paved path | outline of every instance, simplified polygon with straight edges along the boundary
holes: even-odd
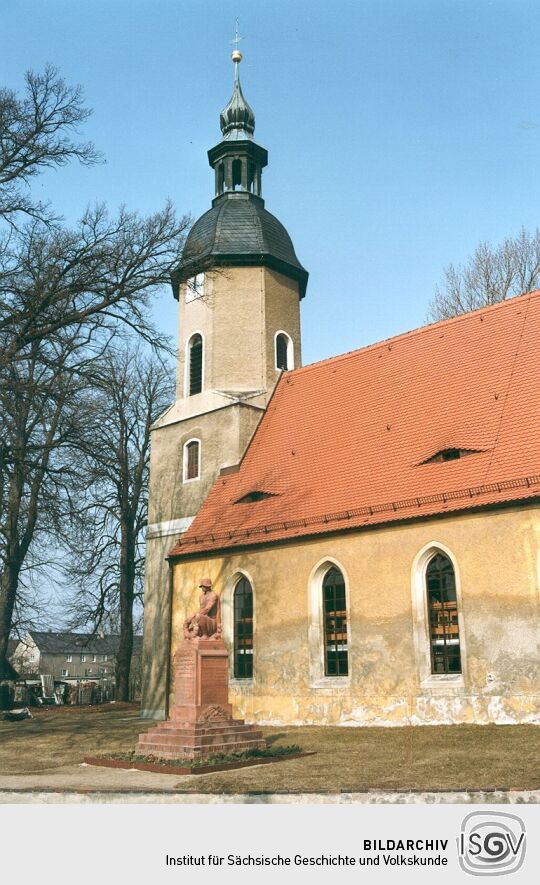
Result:
[[[184,792],[186,788],[192,790],[194,782],[203,776],[152,773],[135,770],[113,769],[83,764],[54,769],[43,773],[27,775],[0,775],[0,804],[41,803],[156,803],[235,804],[239,803],[262,804],[386,804],[390,803],[407,804],[437,804],[441,803],[458,804],[540,804],[540,791],[408,792],[377,791],[358,793],[317,793],[283,794],[258,793],[242,794],[219,794]]]

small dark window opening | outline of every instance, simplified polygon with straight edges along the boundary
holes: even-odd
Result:
[[[479,453],[481,450],[471,449],[447,448],[449,449],[444,449],[422,462],[423,464],[432,463],[437,463],[457,460],[472,454]]]
[[[251,678],[253,674],[253,594],[251,586],[248,580],[242,577],[236,585],[234,593],[234,674],[235,678]]]
[[[199,475],[199,444],[197,441],[188,442],[186,449],[186,465],[185,476],[186,480],[197,479]]]
[[[219,194],[223,193],[225,184],[225,177],[224,164],[220,163],[218,170],[218,192]]]
[[[333,567],[326,574],[323,583],[324,632],[325,652],[325,676],[346,676],[348,672],[347,623],[345,584],[343,576],[338,569]]]
[[[189,396],[200,393],[202,389],[203,346],[202,336],[196,333],[191,340],[189,351]]]
[[[286,371],[289,369],[288,360],[288,339],[283,333],[276,336],[276,365],[277,369]]]
[[[445,461],[456,460],[462,457],[462,451],[458,449],[447,449],[440,452],[441,461]]]
[[[241,189],[242,183],[242,165],[241,160],[237,159],[232,162],[232,184],[233,190]]]
[[[436,674],[462,673],[461,663],[459,628],[455,576],[452,564],[448,558],[442,554],[438,554],[429,561],[426,573],[426,585],[428,601],[431,657],[431,673]]]
[[[248,503],[257,502],[271,497],[275,497],[275,493],[271,493],[263,491],[253,491],[248,493],[240,498],[234,503]]]

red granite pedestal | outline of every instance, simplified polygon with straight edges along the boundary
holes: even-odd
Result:
[[[232,708],[228,701],[228,653],[223,640],[205,639],[184,639],[175,656],[175,675],[174,700],[168,720],[140,735],[136,753],[170,759],[200,759],[218,753],[232,753],[266,746],[261,732],[243,721],[232,718]]]

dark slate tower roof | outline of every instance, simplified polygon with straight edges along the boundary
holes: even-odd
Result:
[[[262,170],[267,164],[267,151],[254,142],[255,115],[242,93],[239,76],[240,51],[235,50],[232,55],[235,66],[235,77],[232,97],[220,116],[223,140],[208,152],[209,162],[215,171],[216,196],[212,203],[212,208],[196,221],[187,237],[180,264],[172,279],[174,296],[178,298],[179,283],[212,266],[267,266],[298,282],[300,299],[305,296],[308,274],[298,260],[289,233],[278,219],[266,210],[261,195]]]

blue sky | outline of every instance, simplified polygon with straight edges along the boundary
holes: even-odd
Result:
[[[256,140],[270,151],[262,188],[267,206],[286,226],[311,280],[302,308],[304,363],[342,352],[423,324],[430,298],[446,264],[463,262],[480,240],[496,241],[539,224],[540,163],[540,3],[515,0],[358,0],[351,2],[232,0],[14,0],[3,7],[0,40],[1,85],[19,89],[25,68],[39,69],[48,61],[58,66],[69,83],[81,83],[94,112],[84,131],[106,155],[107,165],[87,170],[76,166],[43,176],[39,186],[68,220],[79,216],[87,203],[97,200],[150,213],[171,196],[179,211],[198,216],[210,206],[214,183],[205,152],[219,141],[219,114],[232,89],[231,40],[238,15],[244,55],[241,71],[244,93],[257,114]],[[156,302],[156,316],[164,331],[176,333],[176,304],[167,290]]]

